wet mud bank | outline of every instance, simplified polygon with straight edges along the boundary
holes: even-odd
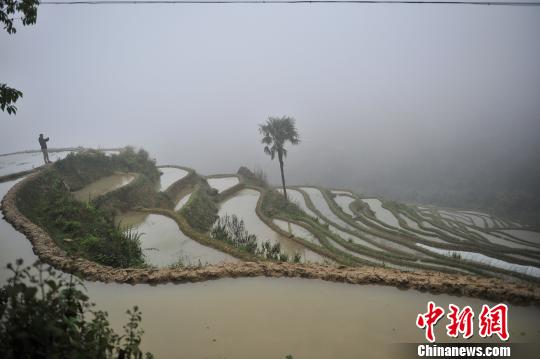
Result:
[[[354,284],[379,284],[412,289],[434,293],[443,293],[473,297],[496,301],[502,301],[519,304],[540,304],[540,287],[534,284],[524,283],[505,282],[500,279],[442,273],[427,271],[404,272],[387,268],[332,266],[324,265],[263,262],[255,262],[233,263],[213,266],[166,269],[122,269],[109,267],[84,259],[70,256],[56,245],[52,238],[40,227],[28,220],[17,208],[17,192],[37,173],[14,185],[2,200],[2,212],[6,220],[27,237],[32,243],[34,252],[44,261],[63,271],[77,274],[88,280],[108,282],[131,283],[149,283],[153,284],[173,282],[197,282],[221,278],[254,277],[258,276],[273,277],[294,277],[316,279]]]

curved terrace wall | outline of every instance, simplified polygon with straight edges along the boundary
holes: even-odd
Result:
[[[505,301],[524,304],[529,303],[540,304],[540,287],[531,284],[504,282],[497,278],[488,278],[450,274],[427,271],[406,272],[385,268],[367,267],[323,266],[324,265],[263,262],[247,262],[197,268],[151,269],[123,269],[108,267],[85,259],[70,256],[58,247],[46,231],[29,220],[17,209],[17,193],[39,172],[30,175],[25,179],[13,186],[2,200],[2,211],[6,220],[22,233],[31,241],[34,251],[40,259],[63,271],[77,274],[88,280],[109,282],[134,283],[194,282],[227,277],[251,277],[256,276],[279,277],[298,277],[356,284],[381,284],[433,292],[463,295],[497,301]]]

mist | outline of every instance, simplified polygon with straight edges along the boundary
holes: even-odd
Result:
[[[522,203],[521,211],[538,210],[540,174],[540,9],[512,7],[365,5],[257,5],[53,6],[41,5],[36,26],[19,27],[16,35],[0,32],[2,81],[24,92],[16,117],[1,113],[0,153],[36,148],[39,132],[51,137],[50,147],[86,146],[93,147],[137,146],[145,148],[162,164],[178,164],[192,167],[204,174],[235,172],[241,165],[264,169],[272,183],[279,183],[279,166],[263,153],[257,126],[271,116],[294,116],[302,143],[290,148],[284,169],[289,184],[309,184],[349,188],[369,194],[380,194],[390,199],[499,210]],[[522,194],[505,205],[495,198],[514,196],[516,191]]]

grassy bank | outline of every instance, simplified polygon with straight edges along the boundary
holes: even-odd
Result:
[[[54,166],[71,191],[76,191],[93,182],[100,178],[111,175],[115,172],[134,172],[145,176],[151,182],[157,182],[160,176],[160,172],[157,168],[154,160],[150,158],[148,152],[142,149],[136,151],[131,147],[127,147],[121,150],[119,154],[106,155],[104,152],[95,150],[86,150],[75,153],[71,153],[64,159],[56,162]]]
[[[216,198],[217,193],[208,184],[204,179],[200,179],[195,186],[192,194],[189,200],[180,211],[180,213],[187,221],[191,227],[201,232],[207,232],[218,218],[218,206]]]
[[[114,214],[138,207],[151,207],[170,206],[170,200],[165,194],[156,192],[156,185],[159,180],[160,173],[155,164],[146,151],[127,147],[118,154],[107,155],[101,151],[89,150],[72,153],[45,170],[21,190],[17,205],[23,214],[47,231],[59,247],[63,249],[69,254],[82,257],[106,265],[116,267],[139,267],[145,264],[139,241],[139,234],[129,231],[125,232],[114,224]],[[71,193],[101,178],[111,175],[116,172],[126,172],[137,173],[137,178],[132,183],[96,198],[88,203],[77,201]]]
[[[144,264],[143,256],[137,236],[125,233],[115,226],[113,218],[108,211],[98,208],[91,203],[87,204],[75,200],[68,189],[63,178],[56,169],[50,168],[38,176],[22,189],[18,198],[17,205],[20,211],[30,220],[46,230],[60,248],[64,249],[69,254],[83,257],[101,264],[117,267],[138,267]]]

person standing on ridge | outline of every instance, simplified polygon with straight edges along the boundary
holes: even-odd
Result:
[[[38,139],[43,155],[45,164],[51,163],[50,159],[49,161],[47,146],[47,141],[49,141],[49,138],[44,138],[44,134],[40,134]]]

